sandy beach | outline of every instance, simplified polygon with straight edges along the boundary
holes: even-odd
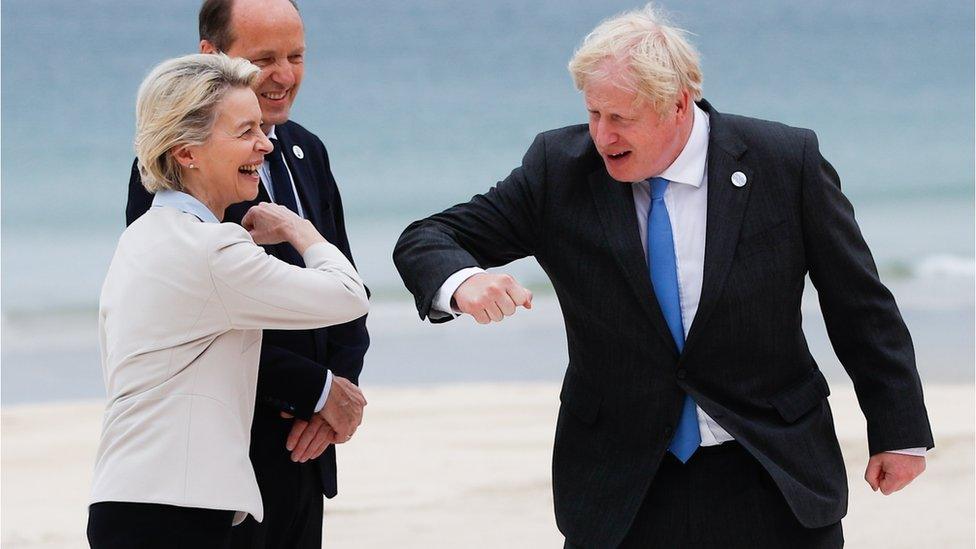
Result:
[[[358,435],[339,450],[339,496],[325,503],[326,548],[561,548],[553,512],[550,471],[560,381],[569,361],[566,326],[551,279],[531,256],[500,267],[534,292],[533,308],[486,327],[467,316],[439,326],[422,319],[391,258],[398,236],[412,222],[479,195],[517,168],[539,132],[588,122],[586,97],[577,90],[566,63],[598,21],[650,1],[418,2],[300,2],[306,49],[288,118],[319,137],[342,198],[323,195],[332,214],[341,217],[358,270],[370,288],[369,347],[359,379],[370,403]],[[837,173],[882,280],[895,297],[911,337],[937,446],[928,456],[928,472],[905,490],[889,497],[871,491],[862,478],[868,456],[864,421],[827,331],[816,288],[807,276],[800,310],[807,347],[832,388],[834,418],[847,464],[851,495],[844,529],[849,548],[976,548],[976,404],[976,211],[973,1],[899,2],[890,10],[869,1],[822,2],[655,0],[700,50],[704,97],[721,113],[741,115],[816,131],[819,151]],[[0,549],[84,548],[88,498],[105,394],[99,345],[99,293],[124,226],[139,84],[159,61],[199,50],[199,0],[104,2],[2,0],[2,133],[0,280]],[[754,150],[741,159],[749,171],[750,212],[778,193],[772,166]],[[319,162],[306,146],[303,166]],[[314,197],[295,188],[304,207]]]
[[[549,472],[553,431],[558,402],[558,385],[551,383],[481,384],[367,388],[367,417],[354,442],[340,449],[340,496],[326,503],[325,538],[327,547],[348,548],[512,547],[517,548],[561,547],[562,541],[553,519]],[[938,446],[929,455],[927,473],[905,490],[888,498],[872,492],[861,478],[867,457],[864,423],[849,386],[833,385],[831,400],[847,465],[851,489],[850,512],[843,525],[848,547],[974,547],[974,385],[928,385],[926,399]],[[2,546],[11,549],[85,548],[86,503],[101,417],[101,403],[87,401],[65,404],[11,406],[2,410]]]

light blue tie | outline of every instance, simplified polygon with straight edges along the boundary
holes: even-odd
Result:
[[[664,197],[669,181],[663,178],[657,177],[649,180],[650,184],[651,201],[647,222],[647,253],[651,280],[655,295],[680,354],[683,350],[685,340],[681,314],[677,272],[672,229]],[[696,404],[689,395],[685,395],[683,406],[678,425],[668,450],[685,464],[701,443],[701,439],[697,421]]]

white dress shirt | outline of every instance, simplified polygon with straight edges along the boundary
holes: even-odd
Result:
[[[269,162],[265,159],[258,170],[261,182],[272,201],[276,202],[272,185]],[[316,413],[322,410],[327,400],[333,381],[333,376],[332,372],[327,370],[326,381],[324,385],[323,390],[314,408]],[[298,195],[294,180],[287,162],[283,158],[284,165],[288,174],[292,189],[298,209],[298,215],[307,219],[304,213],[301,201]],[[277,139],[275,132],[276,127],[273,125],[267,135],[269,139]],[[280,154],[284,155],[284,150],[279,150]]]
[[[664,196],[673,232],[682,322],[686,338],[697,311],[702,290],[706,232],[707,202],[707,159],[709,136],[709,116],[695,104],[693,127],[687,142],[675,161],[658,176],[670,181]],[[450,300],[459,285],[471,276],[484,270],[473,267],[460,270],[447,279],[435,295],[432,307],[439,313],[434,318],[459,313],[451,307]],[[647,216],[650,204],[650,193],[648,180],[632,184],[636,216],[646,262]],[[735,439],[699,407],[697,416],[702,446],[713,446]],[[895,452],[913,455],[925,455],[925,448],[914,448]]]
[[[272,201],[277,202],[275,198],[273,186],[271,180],[270,166],[266,156],[258,171],[261,181]],[[283,161],[290,180],[292,190],[295,196],[295,200],[298,208],[298,215],[304,218],[306,218],[297,190],[294,180],[287,162],[284,159],[284,151],[280,149],[279,153],[283,155]],[[277,139],[275,131],[276,127],[272,126],[267,135],[268,139]]]
[[[658,176],[672,182],[667,187],[664,198],[672,228],[675,252],[682,323],[686,339],[697,311],[703,282],[707,207],[707,158],[709,131],[708,115],[695,104],[693,127],[687,143],[673,163]],[[647,216],[650,205],[649,182],[643,181],[632,185],[633,196],[641,240],[646,262],[647,246]],[[697,408],[697,416],[701,438],[701,446],[712,446],[734,439],[731,435],[706,414],[701,408]]]

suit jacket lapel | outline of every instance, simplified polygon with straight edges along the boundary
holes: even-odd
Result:
[[[249,204],[253,205],[262,202],[271,202],[270,196],[262,181],[259,186],[258,195],[255,201]]]
[[[255,199],[251,201],[247,201],[234,204],[228,207],[224,216],[224,222],[231,222],[240,224],[247,211],[253,206],[261,202],[269,202],[271,201],[268,193],[264,186],[263,182],[259,182],[258,187],[258,193]]]
[[[676,355],[677,349],[655,297],[650,281],[649,271],[642,248],[636,216],[631,185],[613,180],[602,166],[589,175],[589,184],[611,253],[623,271],[638,301],[651,319],[656,331]]]
[[[701,333],[722,292],[733,259],[741,225],[751,189],[757,182],[758,172],[741,159],[746,151],[746,145],[730,131],[722,116],[703,100],[702,106],[710,116],[710,131],[707,166],[708,189],[703,283],[698,309],[686,340],[685,353],[695,344]],[[732,182],[732,175],[736,172],[742,172],[746,177],[746,185],[737,188]]]
[[[306,152],[303,159],[296,158],[293,147],[302,145],[294,142],[286,125],[276,126],[275,134],[281,145],[283,155],[294,181],[299,197],[303,202],[306,217],[317,227],[321,227],[321,199],[319,188],[316,184],[309,167]]]

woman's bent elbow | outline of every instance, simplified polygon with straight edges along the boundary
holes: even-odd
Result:
[[[364,286],[360,286],[356,292],[356,307],[357,312],[353,318],[356,319],[366,315],[369,311],[369,300]]]

